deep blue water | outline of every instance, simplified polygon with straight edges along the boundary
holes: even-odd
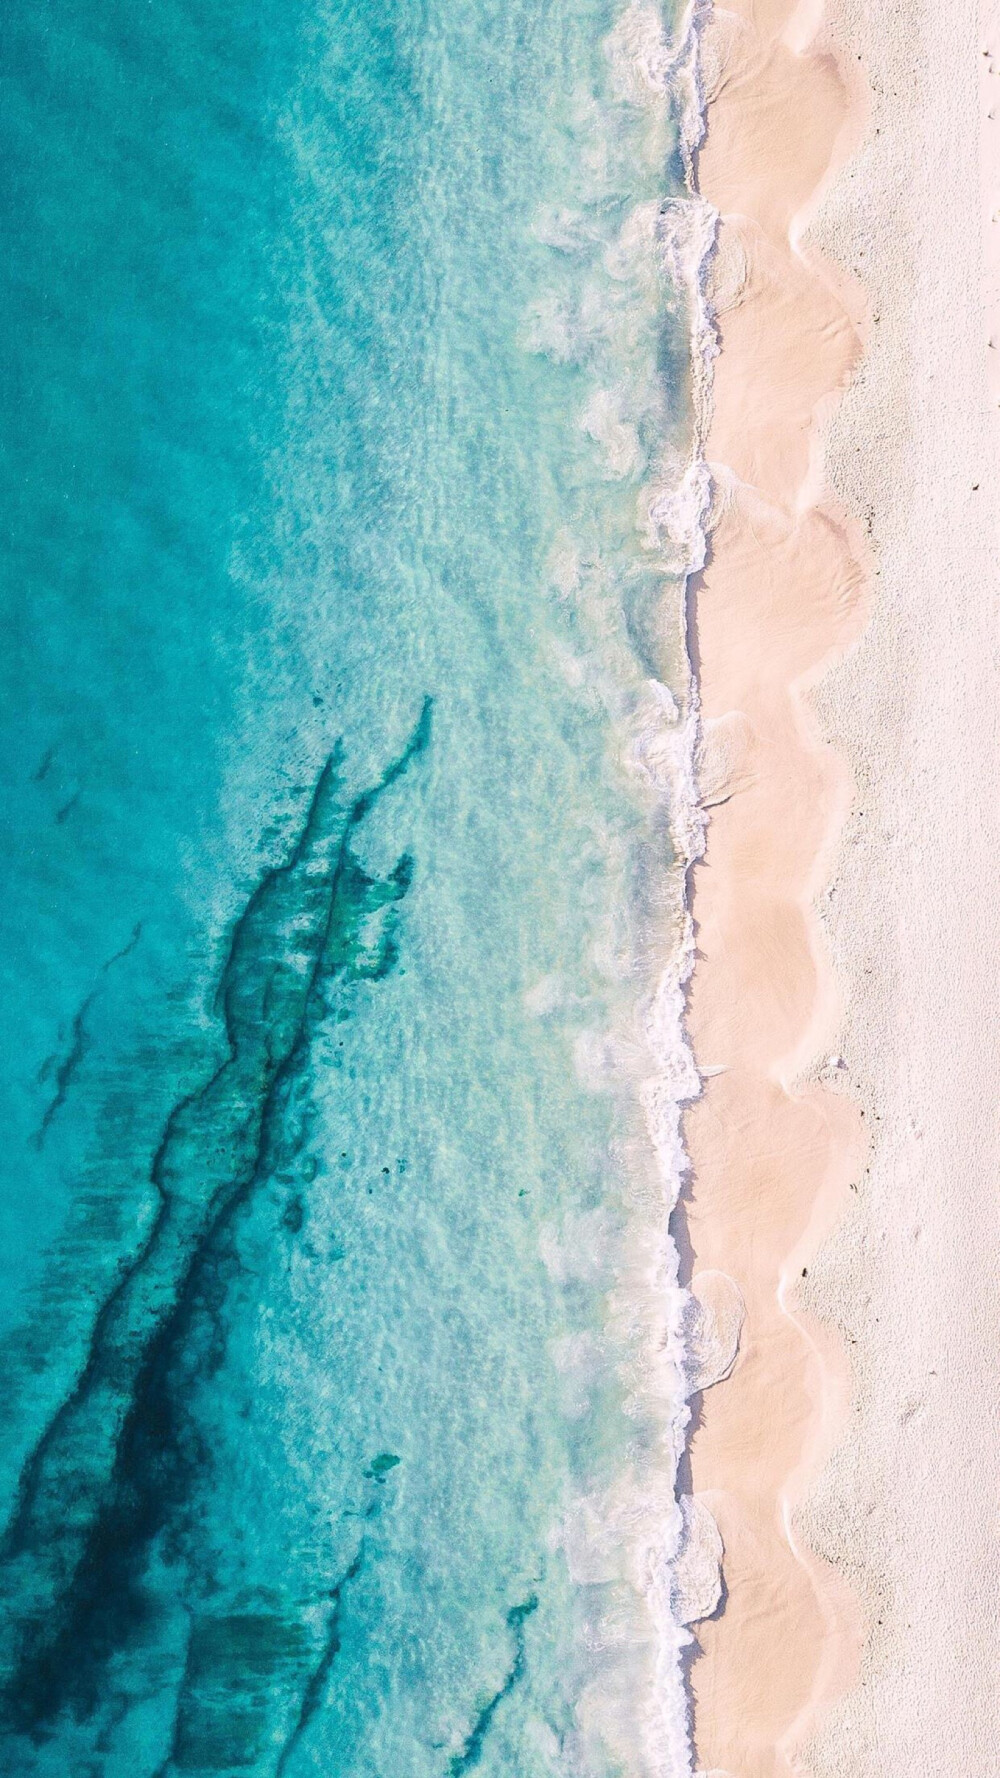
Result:
[[[670,1711],[647,1605],[629,1562],[628,1506],[671,1489],[674,1429],[643,1372],[648,1256],[665,1230],[664,1191],[641,1112],[641,1013],[672,940],[659,883],[675,864],[663,794],[630,762],[655,680],[684,689],[682,583],[643,535],[643,497],[689,450],[688,317],[656,250],[657,215],[683,184],[670,101],[644,80],[635,52],[657,20],[604,0],[130,1],[14,0],[0,24],[0,539],[4,634],[0,751],[7,844],[1,947],[6,1138],[0,1158],[0,1333],[3,1367],[0,1768],[12,1774],[440,1775],[675,1771],[622,1722]]]

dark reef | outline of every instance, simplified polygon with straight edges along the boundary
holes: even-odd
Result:
[[[144,1581],[151,1545],[182,1508],[193,1477],[208,1460],[184,1404],[193,1377],[210,1378],[218,1364],[219,1317],[234,1222],[302,1141],[298,1104],[307,1083],[311,1047],[340,984],[385,978],[397,959],[396,916],[414,869],[405,853],[383,880],[366,874],[353,847],[359,825],[430,741],[431,702],[428,698],[407,746],[374,786],[345,798],[339,746],[322,768],[298,839],[285,863],[265,873],[237,920],[219,981],[216,1008],[224,1036],[221,1058],[200,1086],[173,1105],[148,1169],[154,1212],[145,1238],[96,1313],[83,1369],[24,1464],[13,1514],[0,1543],[2,1690],[0,1694],[0,1737],[44,1738],[67,1707],[78,1721],[113,1703],[104,1693],[108,1661],[128,1647],[151,1613]],[[191,1736],[205,1738],[209,1717],[185,1706],[199,1689],[199,1675],[238,1655],[250,1691],[269,1684],[277,1660],[308,1671],[298,1716],[279,1760],[282,1770],[318,1707],[337,1648],[341,1590],[358,1570],[361,1553],[331,1590],[324,1644],[315,1660],[295,1625],[284,1626],[282,1648],[271,1648],[276,1620],[244,1613],[193,1624],[170,1761],[192,1763]],[[86,1018],[96,987],[78,1012],[38,1140],[63,1102],[86,1035]],[[241,1708],[255,1721],[253,1699],[227,1700],[229,1737]]]
[[[449,1778],[459,1778],[479,1764],[486,1738],[498,1709],[523,1676],[526,1659],[525,1633],[524,1626],[526,1619],[534,1613],[538,1606],[538,1597],[532,1594],[525,1602],[510,1609],[505,1620],[514,1638],[514,1656],[509,1670],[501,1686],[481,1710],[461,1751],[454,1755],[449,1763]]]

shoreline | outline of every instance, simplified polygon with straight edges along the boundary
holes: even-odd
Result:
[[[707,565],[692,585],[693,625],[703,724],[702,786],[709,817],[705,858],[694,870],[692,906],[698,945],[687,1024],[705,1088],[684,1121],[693,1177],[682,1204],[695,1294],[700,1274],[724,1274],[742,1297],[745,1319],[733,1375],[695,1399],[687,1462],[689,1491],[715,1514],[725,1549],[723,1605],[698,1627],[689,1667],[697,1761],[707,1773],[756,1778],[793,1774],[821,1710],[852,1684],[860,1654],[859,1608],[843,1580],[799,1535],[794,1516],[826,1461],[848,1412],[847,1360],[836,1334],[802,1307],[800,1286],[821,1243],[836,1224],[863,1163],[863,1121],[853,1101],[838,1089],[840,1063],[815,1073],[838,1028],[841,1006],[815,902],[829,879],[853,792],[849,768],[823,741],[810,693],[862,628],[867,597],[862,533],[825,491],[821,435],[860,355],[865,300],[853,280],[802,242],[808,222],[860,133],[861,107],[829,54],[815,47],[820,17],[791,0],[739,1],[714,13],[702,43],[707,129],[698,157],[698,193],[721,213],[711,289],[720,341],[706,454],[715,489]]]

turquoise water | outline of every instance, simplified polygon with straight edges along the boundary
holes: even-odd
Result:
[[[433,1775],[682,1772],[688,1747],[669,1608],[674,1466],[683,1425],[667,1178],[686,1061],[665,1051],[684,937],[685,582],[693,520],[684,473],[695,448],[679,72],[664,47],[677,20],[597,0],[282,0],[13,3],[0,26],[3,656],[0,713],[7,846],[0,1025],[7,1107],[0,1191],[0,1339],[3,1343],[0,1766],[9,1774]]]

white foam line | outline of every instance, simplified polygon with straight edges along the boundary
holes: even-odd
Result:
[[[679,125],[688,196],[663,207],[661,240],[667,272],[686,289],[690,312],[690,356],[694,412],[691,459],[680,486],[669,499],[667,513],[671,535],[682,534],[689,544],[684,593],[685,627],[690,633],[692,577],[704,567],[712,480],[705,450],[711,416],[714,361],[718,353],[718,336],[707,283],[718,237],[718,212],[697,194],[694,157],[706,131],[705,101],[701,75],[701,36],[712,10],[712,0],[689,0],[663,72],[664,87],[676,105],[680,101]],[[657,1051],[676,1077],[670,1132],[650,1127],[664,1172],[665,1195],[673,1208],[690,1165],[681,1134],[682,1108],[700,1095],[703,1075],[696,1069],[686,1029],[686,994],[696,958],[691,905],[691,871],[704,852],[706,820],[698,789],[696,763],[701,737],[700,701],[694,662],[688,649],[685,717],[678,732],[671,788],[671,821],[675,844],[685,869],[684,935],[679,957],[663,979],[657,997],[666,1016]],[[691,1701],[681,1673],[681,1654],[691,1635],[674,1617],[669,1589],[659,1599],[660,1669],[684,1714],[684,1724],[671,1724],[669,1778],[690,1778],[693,1768]],[[686,1404],[678,1416],[677,1433],[686,1440],[689,1413]],[[681,1328],[676,1329],[682,1362],[687,1357]],[[677,1291],[678,1304],[684,1304],[689,1293]],[[686,1067],[679,1079],[676,1072],[682,1056]],[[649,518],[656,524],[655,502]],[[672,1255],[675,1278],[678,1255]]]
[[[662,1462],[643,1477],[624,1475],[607,1497],[575,1502],[561,1537],[572,1576],[582,1584],[603,1578],[622,1562],[656,1635],[652,1692],[618,1698],[612,1684],[593,1703],[619,1741],[619,1764],[629,1778],[692,1778],[693,1760],[690,1701],[684,1681],[683,1656],[692,1639],[673,1569],[684,1539],[684,1519],[677,1494],[677,1470],[689,1423],[685,1320],[691,1295],[679,1285],[679,1257],[668,1223],[690,1168],[681,1133],[684,1110],[703,1090],[686,1029],[687,990],[695,960],[690,876],[704,850],[706,819],[696,778],[701,725],[697,679],[688,647],[680,709],[662,681],[650,679],[633,730],[631,761],[667,815],[676,865],[682,929],[673,955],[641,1007],[643,1050],[650,1064],[638,1092],[662,1187],[662,1236],[642,1265],[642,1287],[655,1335],[633,1358],[646,1375],[648,1398],[660,1417]],[[660,273],[687,305],[693,413],[687,461],[661,468],[657,485],[645,489],[645,540],[651,562],[681,590],[685,633],[691,623],[691,580],[704,565],[714,480],[705,456],[718,340],[707,281],[717,239],[718,213],[696,191],[695,159],[706,125],[700,65],[701,38],[712,0],[687,0],[674,40],[666,41],[661,14],[650,0],[631,0],[605,44],[619,93],[634,104],[669,108],[677,123],[686,184],[684,195],[661,200],[654,213]],[[608,407],[592,403],[583,422],[592,433],[611,436]]]

